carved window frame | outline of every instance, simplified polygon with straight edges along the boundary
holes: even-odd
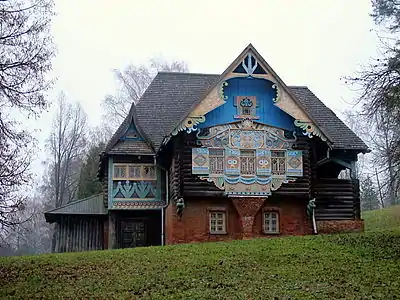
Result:
[[[271,171],[272,175],[277,175],[282,176],[286,174],[286,151],[284,150],[271,150]]]
[[[263,213],[263,230],[264,234],[280,234],[280,216],[279,211],[275,210],[264,210]]]
[[[257,169],[256,162],[256,151],[251,149],[240,149],[240,174],[243,176],[255,176],[256,174],[256,167]]]
[[[209,233],[213,235],[220,235],[227,234],[227,213],[225,209],[219,208],[210,208],[212,209],[208,209],[208,225]]]
[[[222,148],[209,148],[209,172],[210,176],[216,175],[217,176],[221,176],[224,174],[225,170],[225,150]]]
[[[137,164],[117,163],[113,163],[112,178],[114,180],[122,180],[145,181],[155,181],[157,178],[156,166],[153,164]],[[121,172],[125,174],[125,176],[120,176]],[[120,171],[115,171],[119,169]],[[117,173],[120,172],[120,174]]]

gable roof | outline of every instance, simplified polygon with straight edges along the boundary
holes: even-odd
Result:
[[[183,116],[188,114],[193,107],[220,81],[220,75],[212,74],[200,74],[186,73],[160,72],[155,78],[140,100],[136,107],[137,113],[137,121],[155,149],[159,149],[164,138],[170,135],[171,131],[178,125]],[[292,86],[288,86],[288,90],[301,105],[309,115],[327,135],[332,143],[332,149],[351,149],[365,151],[369,150],[366,144],[351,130],[327,107],[306,87]]]
[[[182,117],[188,113],[194,104],[204,98],[209,90],[216,82],[220,75],[213,75],[189,73],[167,72],[159,72],[145,92],[136,106],[137,117],[137,121],[144,132],[151,142],[154,149],[158,150],[164,138],[169,135],[178,124]]]
[[[141,130],[140,126],[136,121],[137,117],[135,104],[133,103],[129,112],[127,116],[106,145],[104,152],[108,154],[140,154],[144,155],[149,154],[149,155],[154,154],[154,150],[149,144],[148,138],[145,133]],[[132,123],[135,124],[136,129],[143,140],[120,140],[127,131]]]
[[[105,209],[103,201],[103,194],[98,194],[86,198],[71,202],[67,204],[62,206],[45,212],[45,217],[47,222],[53,222],[56,215],[107,215],[107,209]]]

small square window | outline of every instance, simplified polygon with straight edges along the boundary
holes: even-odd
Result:
[[[226,213],[222,211],[211,211],[209,214],[209,229],[211,234],[225,234],[226,232]]]
[[[277,212],[270,212],[266,211],[263,215],[263,227],[264,233],[269,234],[279,234],[279,213]]]

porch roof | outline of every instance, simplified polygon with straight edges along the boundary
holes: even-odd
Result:
[[[103,199],[103,193],[95,195],[86,198],[74,201],[62,206],[45,212],[45,218],[47,222],[53,222],[56,216],[65,215],[107,215],[108,211],[104,206]]]

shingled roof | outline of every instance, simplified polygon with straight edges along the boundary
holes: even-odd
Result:
[[[145,155],[150,154],[148,155],[154,154],[154,151],[149,143],[151,143],[146,135],[143,131],[140,126],[136,120],[137,118],[136,107],[133,103],[127,116],[111,138],[105,148],[104,152],[108,154],[132,154],[132,153]],[[144,138],[141,140],[120,140],[127,131],[132,122],[135,124],[136,129],[141,137]]]
[[[220,75],[210,75],[190,73],[159,72],[141,98],[136,107],[137,117],[138,122],[155,149],[159,149],[164,137],[169,136],[172,131],[183,117],[190,112],[193,104],[205,97],[210,88],[214,86]]]
[[[136,119],[142,129],[155,149],[159,149],[164,138],[170,135],[171,131],[176,127],[181,119],[189,113],[194,104],[206,96],[208,92],[217,82],[220,78],[220,75],[212,74],[204,74],[160,72],[155,78],[140,100],[136,107],[137,118]],[[293,95],[304,107],[309,115],[316,121],[320,128],[331,139],[332,149],[350,149],[366,151],[368,148],[364,142],[337,117],[334,112],[322,103],[307,87],[301,86],[289,86],[289,89]]]

